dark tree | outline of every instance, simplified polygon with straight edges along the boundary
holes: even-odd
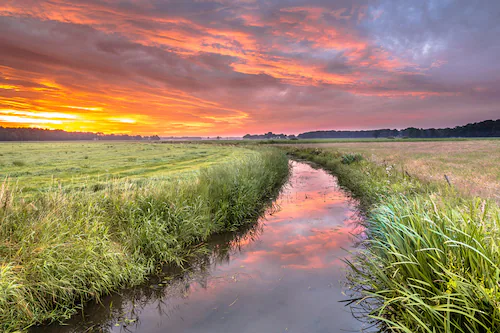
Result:
[[[107,135],[102,133],[82,132],[68,132],[61,130],[55,130],[31,128],[10,128],[0,127],[0,141],[65,141],[88,140],[160,140],[159,136],[156,135],[152,136],[145,136],[143,137],[139,135],[133,136],[126,134],[111,134]]]

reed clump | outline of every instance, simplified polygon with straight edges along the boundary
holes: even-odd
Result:
[[[213,234],[236,229],[255,220],[284,182],[288,174],[287,156],[276,150],[261,150],[200,170],[196,176],[173,178],[168,181],[127,182],[123,179],[108,183],[95,191],[92,186],[70,191],[57,187],[39,194],[23,198],[22,191],[4,183],[0,191],[0,330],[6,332],[22,330],[34,324],[67,319],[86,301],[125,287],[139,284],[162,263],[173,263],[182,265],[193,252],[194,248]]]
[[[294,156],[308,159],[318,163],[338,176],[340,184],[361,201],[366,218],[363,223],[366,229],[360,239],[359,251],[347,262],[350,268],[348,277],[351,296],[349,303],[360,317],[370,322],[382,332],[431,333],[499,332],[500,327],[500,208],[493,202],[460,194],[450,187],[432,183],[424,183],[388,166],[383,167],[367,161],[345,165],[342,161],[342,153],[312,149],[292,149],[287,150]]]

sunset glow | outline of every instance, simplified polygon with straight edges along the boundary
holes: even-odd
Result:
[[[157,0],[138,1],[28,0],[6,0],[0,6],[0,126],[40,127],[73,131],[170,135],[239,135],[269,131],[291,133],[321,129],[353,129],[451,126],[498,117],[499,89],[497,78],[500,71],[498,63],[498,6],[490,3],[489,8],[468,2],[454,2],[403,0],[396,5],[390,0],[292,1],[233,0],[181,1]]]

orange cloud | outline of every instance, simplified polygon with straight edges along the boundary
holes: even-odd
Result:
[[[94,2],[61,0],[45,1],[15,0],[0,4],[0,23],[3,31],[9,31],[0,40],[3,56],[0,60],[0,109],[5,111],[0,118],[0,125],[39,126],[55,129],[170,135],[192,135],[241,134],[259,129],[261,123],[282,118],[284,100],[296,114],[292,118],[299,118],[313,110],[324,113],[332,105],[352,105],[352,96],[359,96],[362,102],[366,96],[382,99],[396,97],[403,98],[452,97],[457,95],[455,91],[434,90],[412,84],[404,85],[398,83],[401,76],[425,76],[430,69],[437,69],[446,62],[437,60],[425,68],[397,56],[368,38],[357,26],[363,20],[378,20],[383,12],[375,11],[368,15],[366,6],[353,5],[348,8],[324,6],[278,7],[268,14],[260,10],[258,3],[235,3],[223,1],[196,3],[187,1],[185,6],[168,7],[152,2],[131,3],[126,6],[116,2]],[[308,94],[325,96],[325,88],[335,97],[306,99]],[[72,114],[74,118],[57,118],[61,113]],[[300,124],[304,120],[290,120],[289,126]],[[207,10],[195,11],[205,5],[210,6]],[[5,109],[18,112],[7,114]],[[19,112],[32,112],[28,116]]]

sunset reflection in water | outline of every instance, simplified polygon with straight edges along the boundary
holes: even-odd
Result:
[[[213,254],[193,265],[193,269],[181,278],[168,283],[158,283],[103,300],[103,305],[91,307],[87,310],[86,322],[71,323],[65,327],[53,327],[46,332],[81,332],[87,329],[106,332],[268,332],[359,332],[362,326],[339,301],[343,299],[341,282],[345,275],[345,265],[342,260],[353,245],[353,233],[358,233],[354,205],[339,188],[334,178],[322,170],[315,169],[307,164],[292,162],[293,170],[290,181],[276,202],[278,209],[273,209],[248,233],[234,240],[225,241],[215,240]]]

